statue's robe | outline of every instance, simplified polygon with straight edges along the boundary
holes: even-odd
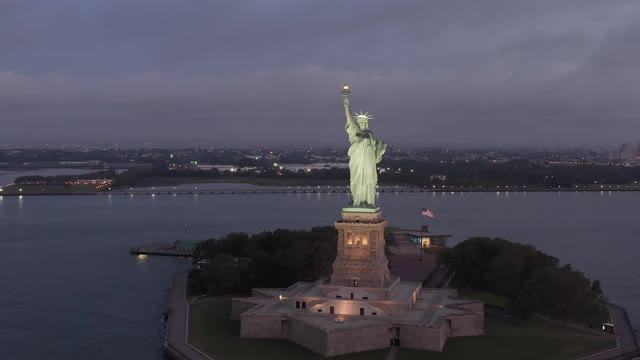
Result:
[[[382,142],[375,140],[373,133],[369,130],[363,130],[353,121],[349,121],[346,126],[346,130],[351,144],[348,153],[350,159],[349,163],[350,175],[350,187],[352,198],[351,206],[356,207],[375,207],[375,200],[377,180],[377,163],[382,159]]]

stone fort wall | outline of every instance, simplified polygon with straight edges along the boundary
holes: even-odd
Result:
[[[291,331],[288,339],[314,352],[327,356],[328,347],[327,344],[327,334],[322,330],[294,319],[291,319]]]
[[[361,328],[354,328],[328,332],[327,347],[325,356],[333,356],[356,352],[386,348],[390,347],[391,332],[388,324],[381,324],[380,326],[376,326]]]

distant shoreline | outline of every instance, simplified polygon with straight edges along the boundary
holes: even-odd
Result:
[[[298,186],[340,186],[344,187],[349,185],[349,179],[309,179],[272,177],[268,178],[237,176],[223,176],[212,178],[188,177],[161,177],[147,178],[142,182],[136,185],[134,189],[142,187],[167,186],[174,186],[194,184],[218,184],[222,183],[235,184],[243,184],[266,187],[271,186],[275,187]],[[607,191],[611,190],[630,191],[640,191],[640,184],[628,184],[624,185],[612,184],[582,184],[577,187],[550,188],[533,186],[529,187],[517,186],[473,187],[458,187],[435,185],[437,187],[421,188],[407,183],[395,182],[378,182],[379,186],[394,186],[418,189],[433,192],[492,192],[499,191],[503,192],[524,191]],[[113,191],[128,189],[127,187],[113,188]]]
[[[205,178],[195,177],[164,177],[150,178],[144,179],[150,181],[138,185],[138,187],[142,186],[146,187],[151,186],[173,186],[190,184],[215,183],[244,184],[260,186],[315,186],[322,185],[346,186],[349,180],[326,180],[308,179],[286,178],[262,178],[237,176],[230,176],[228,177]]]
[[[349,183],[347,179],[321,179],[270,177],[235,176],[202,177],[194,176],[152,176],[139,179],[132,189],[126,185],[111,189],[111,191],[103,191],[93,188],[64,188],[54,185],[15,185],[11,187],[0,188],[0,196],[75,195],[95,195],[132,193],[147,194],[190,194],[194,193],[203,194],[215,194],[231,192],[236,193],[261,193],[268,189],[274,188],[277,194],[288,188],[312,188],[319,187],[324,188],[314,192],[345,192]],[[380,182],[380,192],[394,192],[392,187],[397,187],[399,192],[431,192],[435,193],[496,192],[504,193],[525,192],[565,192],[640,191],[640,184],[583,184],[571,187],[550,188],[546,187],[524,186],[464,187],[436,185],[425,188],[420,188],[403,182]],[[229,184],[236,188],[224,189],[177,189],[169,190],[168,188],[194,184]],[[238,188],[239,184],[247,184],[247,189]],[[165,187],[168,189],[152,189],[155,187]],[[20,187],[24,191],[17,191]],[[261,189],[252,189],[257,186]],[[337,187],[342,188],[337,191]]]
[[[205,195],[215,195],[234,194],[238,195],[265,194],[318,193],[348,193],[348,189],[344,187],[340,188],[333,187],[325,188],[315,188],[306,185],[294,188],[281,185],[277,186],[272,186],[260,185],[264,188],[212,189],[191,190],[185,189],[179,189],[173,190],[140,188],[126,189],[115,189],[111,191],[99,192],[71,192],[67,193],[61,192],[37,193],[33,192],[13,193],[15,192],[7,193],[0,192],[0,197],[23,196],[67,196],[80,195],[84,196],[91,195],[176,195],[192,195],[196,194]],[[524,193],[531,192],[542,193],[565,192],[639,192],[639,188],[606,188],[600,189],[578,188],[566,188],[548,189],[538,188],[516,189],[501,189],[497,188],[479,189],[466,188],[448,189],[423,189],[411,187],[401,188],[395,189],[390,187],[378,190],[381,193],[506,193]]]

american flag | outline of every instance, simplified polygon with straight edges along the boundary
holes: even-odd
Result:
[[[434,214],[428,209],[424,208],[422,208],[422,216],[426,216],[429,217],[434,218]]]

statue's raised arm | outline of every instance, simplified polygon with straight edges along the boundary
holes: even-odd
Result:
[[[350,90],[348,83],[343,86],[342,92],[346,117],[347,118],[347,122],[346,126],[352,125],[356,125],[355,121],[354,121],[350,107],[350,102],[349,98]]]

